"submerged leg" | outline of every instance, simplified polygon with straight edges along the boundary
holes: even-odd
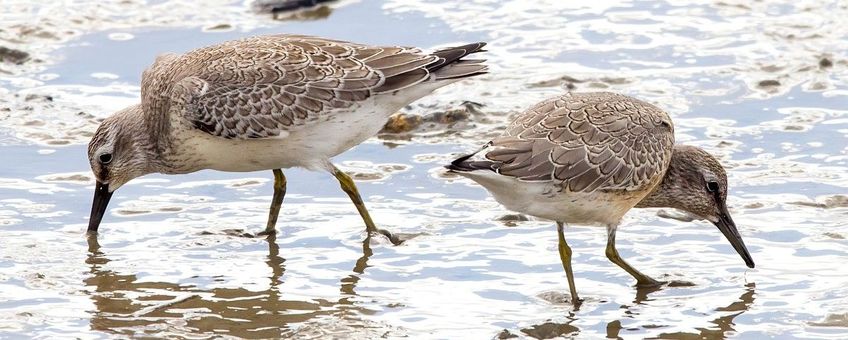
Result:
[[[402,242],[388,231],[383,229],[379,229],[376,227],[367,210],[355,184],[352,178],[348,175],[333,165],[332,164],[333,175],[338,180],[343,191],[348,194],[348,195],[360,214],[366,226],[366,230],[369,234],[374,233],[379,233],[387,237],[393,244],[398,245]]]
[[[274,185],[274,192],[268,218],[267,224],[265,230],[259,233],[259,235],[268,235],[273,234],[277,231],[275,228],[282,202],[286,192],[286,187],[287,181],[281,169],[274,169],[273,172],[275,178]]]
[[[570,290],[571,297],[573,305],[577,306],[580,302],[576,290],[571,263],[572,250],[568,245],[564,237],[564,223],[560,222],[557,222],[557,229],[559,242],[558,245],[559,252],[562,264],[566,274]]]
[[[608,237],[607,244],[605,253],[609,260],[617,265],[626,271],[637,280],[637,286],[655,286],[661,284],[661,282],[657,281],[635,269],[622,259],[615,247],[616,226],[607,226]]]

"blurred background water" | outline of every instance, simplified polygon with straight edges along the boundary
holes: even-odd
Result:
[[[848,222],[848,34],[848,3],[820,1],[532,1],[459,1],[389,0],[336,1],[303,10],[273,15],[256,11],[250,1],[39,1],[5,0],[0,3],[0,287],[0,338],[149,336],[193,338],[218,337],[471,338],[638,337],[679,338],[845,338],[848,334]],[[116,193],[97,242],[84,238],[93,184],[84,148],[99,119],[138,100],[140,73],[159,53],[184,51],[230,39],[269,33],[301,33],[372,44],[411,45],[428,49],[470,41],[489,41],[490,74],[450,86],[404,109],[401,118],[421,124],[410,131],[386,132],[335,159],[354,175],[378,225],[416,236],[397,248],[380,239],[364,245],[360,218],[331,175],[293,169],[286,172],[289,184],[275,240],[247,237],[263,228],[272,191],[270,172],[238,174],[206,171],[180,176],[150,175],[132,182]],[[671,211],[633,210],[626,216],[617,239],[623,258],[654,277],[691,281],[695,286],[636,290],[630,277],[603,257],[604,232],[597,228],[572,226],[565,233],[575,253],[576,284],[586,301],[578,311],[566,302],[568,287],[557,256],[553,223],[526,219],[504,210],[474,183],[446,175],[440,167],[454,155],[472,150],[499,132],[512,116],[538,100],[566,91],[616,91],[642,98],[669,110],[675,122],[678,142],[702,146],[720,156],[730,175],[729,206],[758,267],[749,271],[716,229],[705,221],[680,222]]]

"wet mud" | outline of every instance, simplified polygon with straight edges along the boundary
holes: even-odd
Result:
[[[846,338],[848,270],[842,264],[848,253],[848,43],[844,31],[848,5],[840,2],[732,1],[542,3],[512,0],[482,2],[413,0],[337,1],[292,12],[258,13],[251,2],[189,1],[51,3],[11,0],[0,11],[0,246],[0,337],[21,338],[46,337],[325,338],[528,338]],[[178,52],[246,35],[284,33],[319,35],[367,43],[413,45],[431,49],[467,41],[486,41],[491,73],[453,85],[406,107],[390,119],[381,134],[333,160],[355,178],[377,225],[408,237],[399,247],[380,237],[366,238],[361,219],[331,174],[287,169],[289,185],[275,238],[255,237],[264,227],[272,192],[271,171],[242,174],[206,171],[180,176],[153,175],[132,181],[115,196],[97,239],[84,236],[94,183],[84,147],[101,118],[138,100],[140,73],[158,53]],[[565,91],[622,91],[664,107],[674,119],[677,142],[702,146],[721,158],[730,179],[729,208],[758,266],[748,270],[712,224],[667,209],[630,211],[618,231],[618,250],[631,265],[670,284],[643,289],[604,256],[604,229],[569,225],[565,235],[574,252],[575,283],[584,302],[575,310],[556,250],[554,223],[506,211],[474,183],[445,172],[441,165],[498,135],[510,119],[534,102]]]

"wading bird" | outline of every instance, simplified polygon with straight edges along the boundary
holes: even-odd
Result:
[[[404,106],[444,86],[465,78],[487,73],[483,60],[463,58],[481,50],[485,43],[475,43],[424,54],[417,48],[372,46],[315,37],[291,35],[273,35],[248,38],[197,49],[181,55],[169,54],[161,56],[142,74],[141,103],[126,108],[106,118],[100,125],[89,144],[88,158],[97,183],[87,232],[96,233],[113,192],[132,179],[150,173],[183,174],[205,169],[235,172],[274,170],[274,194],[266,227],[263,233],[273,233],[286,188],[286,180],[281,169],[295,167],[328,171],[337,179],[360,213],[368,233],[381,232],[396,244],[400,241],[387,231],[376,228],[352,179],[332,164],[330,159],[375,135],[391,115]]]
[[[614,93],[600,92],[596,93],[569,93],[543,101],[524,112],[508,126],[504,134],[488,143],[476,153],[458,158],[446,167],[451,171],[475,181],[488,190],[498,202],[511,210],[557,222],[560,256],[567,277],[573,304],[579,304],[571,263],[572,252],[565,239],[564,224],[605,225],[607,232],[606,257],[636,279],[639,286],[652,286],[660,283],[635,269],[622,259],[615,247],[616,230],[624,214],[632,208],[665,207],[680,209],[715,224],[751,269],[754,263],[728,211],[726,201],[728,185],[726,173],[719,161],[701,148],[675,144],[673,124],[667,113],[653,105],[634,98]]]

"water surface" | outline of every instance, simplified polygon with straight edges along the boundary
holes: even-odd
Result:
[[[33,58],[20,66],[0,62],[0,178],[0,337],[19,338],[145,336],[196,337],[339,337],[486,338],[514,336],[529,338],[577,337],[738,338],[845,338],[848,332],[848,272],[842,264],[848,253],[848,55],[848,37],[843,33],[848,7],[843,3],[665,1],[661,2],[593,2],[579,6],[560,2],[375,0],[338,2],[327,8],[277,20],[251,12],[248,4],[232,1],[127,3],[78,2],[72,7],[7,0],[0,11],[0,45],[28,51]],[[359,216],[331,175],[294,169],[286,171],[289,185],[275,239],[247,237],[263,228],[272,191],[270,171],[241,174],[206,171],[180,176],[150,175],[132,182],[116,193],[96,241],[84,237],[93,185],[84,147],[99,119],[137,100],[139,75],[159,52],[179,52],[233,38],[279,32],[312,34],[366,43],[412,45],[429,48],[470,41],[489,41],[490,75],[453,85],[406,108],[405,113],[431,117],[473,101],[484,106],[454,124],[429,124],[409,134],[379,136],[334,160],[361,180],[359,186],[378,225],[416,236],[399,247],[377,238],[366,244]],[[444,175],[441,166],[458,153],[471,151],[497,133],[520,109],[570,87],[578,91],[612,90],[640,97],[669,110],[675,122],[678,142],[699,145],[720,156],[730,176],[729,206],[758,268],[748,270],[715,227],[703,221],[686,222],[660,217],[657,210],[633,210],[619,228],[618,249],[626,260],[652,277],[693,282],[695,286],[635,289],[631,277],[603,257],[604,231],[598,228],[571,226],[566,235],[574,251],[576,285],[586,302],[577,310],[566,302],[568,287],[557,256],[555,228],[547,221],[517,221],[473,182]]]

